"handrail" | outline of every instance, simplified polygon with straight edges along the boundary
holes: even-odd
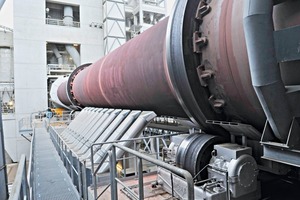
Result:
[[[55,72],[60,71],[74,71],[72,70],[76,69],[76,65],[62,64],[48,64],[47,67],[47,71],[49,75],[51,71],[52,72],[55,71]]]
[[[64,23],[64,20],[57,19],[47,18],[46,19],[46,24],[53,25],[63,26],[74,27],[79,28],[80,26],[80,22],[73,21],[73,23],[72,24],[68,24]]]
[[[192,175],[186,170],[179,168],[159,160],[155,159],[151,157],[136,151],[116,143],[112,144],[112,150],[110,154],[111,174],[111,192],[112,192],[111,196],[113,200],[117,200],[116,192],[117,190],[116,168],[116,147],[139,158],[139,168],[138,166],[139,172],[139,187],[140,185],[139,194],[139,199],[143,199],[143,190],[141,187],[143,186],[142,165],[142,160],[145,160],[163,168],[164,168],[180,176],[184,177],[187,183],[187,199],[192,200],[194,200],[194,183]]]
[[[53,115],[50,121],[51,123],[60,122],[70,122],[74,116],[74,112],[72,111],[64,111],[59,113],[53,112]]]
[[[121,140],[117,140],[109,142],[105,142],[97,143],[92,144],[90,148],[91,150],[91,162],[92,174],[95,176],[98,172],[100,169],[101,165],[98,165],[98,166],[95,171],[94,166],[95,168],[94,158],[93,158],[95,154],[96,153],[100,150],[101,146],[105,144],[110,144],[126,142],[134,142],[136,145],[136,141],[139,140],[155,138],[158,139],[158,138],[169,137],[179,135],[182,133],[174,133],[176,134],[159,135],[143,137],[134,138],[130,139]],[[94,146],[99,146],[98,148],[94,153]]]
[[[74,169],[73,170],[79,174],[80,174],[84,175],[85,171],[84,169],[82,172],[82,167],[78,167],[81,165],[78,163],[83,163],[83,166],[85,166],[86,161],[85,159],[80,161],[80,155],[76,155],[78,154],[67,144],[59,141],[63,141],[63,138],[61,138],[61,135],[57,133],[53,126],[50,126],[49,132],[58,151],[64,161],[64,162],[68,162],[71,166],[72,164],[68,158],[68,155],[71,154],[77,164],[77,167],[78,171]],[[91,164],[91,171],[93,178],[94,195],[97,197],[97,190],[96,177],[95,177],[100,168],[99,167],[105,160],[108,154],[106,154],[104,159],[100,163],[96,171],[95,169],[95,165],[94,160],[93,158],[95,154],[99,149],[95,151],[94,147],[97,145],[112,144],[112,143],[121,142],[131,141],[135,143],[139,140],[154,138],[158,140],[160,138],[178,135],[182,134],[180,133],[174,133],[176,134],[161,135],[155,136],[141,137],[130,139],[113,141],[109,142],[96,143],[92,144],[90,148],[91,152],[90,158]],[[78,179],[79,185],[83,185],[85,181],[80,175]],[[80,193],[81,194],[85,192],[85,190],[81,191],[81,187],[79,187]],[[67,149],[70,151],[65,152],[65,149]]]
[[[19,132],[23,132],[32,131],[32,123],[31,125],[32,121],[32,118],[30,117],[23,117],[25,118],[21,118],[18,122],[19,126]]]
[[[180,133],[174,133],[176,134],[161,135],[151,136],[134,138],[130,139],[121,140],[117,140],[109,142],[105,142],[97,143],[92,144],[90,148],[91,150],[91,157],[90,155],[91,163],[91,167],[93,179],[94,191],[94,196],[97,200],[98,199],[97,194],[97,181],[96,176],[102,165],[106,159],[109,154],[106,151],[106,154],[105,154],[100,162],[101,163],[97,163],[98,165],[96,169],[95,168],[94,155],[101,149],[102,145],[107,144],[111,144],[125,142],[134,142],[134,150],[136,150],[136,141],[141,140],[154,138],[158,140],[161,138],[166,137],[174,136],[176,135],[180,135]],[[97,146],[99,147],[97,149],[94,153],[94,147]],[[159,153],[158,151],[157,153]]]
[[[21,199],[28,200],[30,199],[30,197],[27,179],[26,178],[26,158],[24,154],[22,154],[21,157],[17,171],[17,172],[14,183],[13,184],[12,190],[10,195],[9,200],[17,200]]]
[[[35,129],[33,126],[33,133],[31,141],[30,153],[29,156],[28,171],[27,178],[30,194],[32,194],[33,180],[33,175],[34,177],[33,170],[34,159],[33,155],[35,139]]]

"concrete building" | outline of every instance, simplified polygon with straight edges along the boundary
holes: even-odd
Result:
[[[30,0],[25,1],[15,0],[6,0],[0,12],[0,98],[2,99],[5,141],[5,149],[13,161],[18,161],[22,153],[29,154],[30,138],[32,131],[30,126],[31,120],[37,116],[41,111],[45,111],[52,104],[48,97],[48,93],[52,83],[58,77],[68,75],[77,67],[82,64],[94,62],[106,54],[123,44],[128,40],[142,32],[163,18],[170,10],[166,0],[88,0],[59,0],[55,1],[49,0],[38,1]]]

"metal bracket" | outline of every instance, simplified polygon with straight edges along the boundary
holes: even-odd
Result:
[[[208,43],[208,41],[207,37],[203,37],[199,36],[201,35],[199,31],[195,31],[193,34],[193,49],[194,53],[199,53],[201,52],[201,48],[205,47]]]
[[[211,7],[207,5],[203,0],[199,5],[197,9],[195,19],[196,19],[202,22],[202,18],[206,15],[211,11]]]
[[[300,167],[300,159],[299,161],[300,153],[300,143],[299,128],[298,119],[294,118],[292,122],[291,126],[286,143],[282,143],[278,142],[277,141],[273,133],[268,121],[266,122],[263,134],[261,141],[261,144],[263,144],[264,151],[264,155],[262,157],[263,159],[267,159],[268,160],[298,167]]]
[[[290,129],[287,139],[286,143],[280,143],[275,137],[268,121],[266,121],[266,122],[261,140],[261,143],[264,145],[270,145],[276,147],[284,148],[289,149],[296,149],[300,150],[300,134],[299,136],[300,129],[298,119],[300,118],[293,118]]]
[[[219,99],[217,98],[213,95],[211,95],[208,100],[212,107],[216,113],[222,113],[223,111],[223,109],[226,103],[224,99]]]
[[[197,71],[200,82],[200,83],[203,87],[207,87],[208,86],[208,82],[207,81],[212,78],[214,77],[215,73],[214,71],[210,69],[206,69],[206,71],[203,65],[197,67]]]
[[[255,139],[256,140],[260,138],[261,137],[261,133],[256,129],[252,126],[247,124],[238,123],[234,122],[230,122],[211,120],[207,120],[206,123],[209,124],[216,125],[220,126],[229,132],[233,135],[238,136],[245,136],[251,139]]]

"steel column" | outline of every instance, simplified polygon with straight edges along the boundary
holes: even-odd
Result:
[[[138,161],[138,175],[139,191],[139,200],[143,200],[144,198],[144,190],[143,186],[144,188],[143,179],[143,163],[141,158],[139,158]]]
[[[110,168],[111,172],[110,170],[111,189],[111,196],[112,200],[118,200],[117,189],[117,182],[116,177],[117,179],[116,166],[116,149],[113,145],[112,148],[113,149],[109,152]]]
[[[0,199],[7,199],[8,197],[7,179],[7,173],[5,157],[4,137],[2,118],[2,99],[0,99],[0,184]]]

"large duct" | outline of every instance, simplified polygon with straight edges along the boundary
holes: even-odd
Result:
[[[64,6],[64,14],[63,19],[64,25],[69,26],[73,26],[73,8],[70,6]]]
[[[72,45],[67,44],[66,47],[65,45],[67,51],[70,55],[72,58],[74,63],[77,67],[81,65],[80,59],[80,55],[76,48]]]
[[[73,45],[66,45],[66,49],[68,53],[69,53],[72,58],[74,63],[77,67],[80,66],[81,62],[80,61],[80,55],[77,50]],[[73,8],[70,6],[65,6],[64,9],[64,16],[63,21],[66,26],[73,26]]]
[[[286,141],[293,118],[293,114],[287,100],[286,90],[281,78],[280,69],[276,57],[274,38],[273,34],[274,30],[273,17],[272,19],[274,2],[273,0],[247,0],[245,4],[244,25],[250,67],[252,83],[272,129],[277,138],[284,142]]]
[[[63,58],[61,54],[60,54],[58,49],[56,45],[52,44],[51,43],[51,48],[54,54],[58,61],[59,66],[60,65],[63,64]]]

